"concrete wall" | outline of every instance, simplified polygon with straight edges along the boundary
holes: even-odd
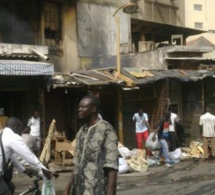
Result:
[[[138,53],[122,54],[121,55],[121,67],[142,67],[142,68],[151,70],[152,69],[158,69],[158,70],[162,69],[166,69],[167,65],[166,64],[166,60],[165,62],[164,57],[166,54],[166,50],[162,48],[151,51],[142,52]],[[81,61],[82,65],[85,69],[100,68],[116,68],[116,57],[114,56],[107,56],[105,57],[97,57],[85,58],[81,58]]]
[[[80,62],[78,52],[78,48],[77,44],[78,40],[77,35],[77,26],[76,9],[76,5],[75,3],[68,0],[66,0],[62,5],[62,39],[59,47],[51,47],[51,58],[50,56],[51,62],[53,62],[55,66],[55,72],[61,72],[68,73],[72,71],[79,70],[80,68]]]
[[[215,2],[214,0],[206,0],[205,7],[206,5],[206,26],[205,26],[207,30],[215,30],[215,24],[214,20],[215,14],[214,12]]]
[[[214,0],[185,0],[185,15],[186,27],[190,27],[192,28],[196,27],[194,25],[195,22],[202,22],[203,24],[203,29],[206,30],[215,30],[214,16],[215,16],[214,12],[215,2]],[[202,9],[203,10],[199,11],[194,10],[194,4],[197,4],[202,5]]]
[[[116,64],[113,56],[117,55],[116,54],[116,24],[115,19],[112,14],[116,11],[116,7],[112,6],[92,4],[82,2],[78,2],[77,7],[78,36],[78,47],[79,55],[81,59],[81,68],[86,69],[97,67],[111,66]],[[125,44],[130,43],[131,36],[130,29],[130,16],[126,14],[125,15],[122,11],[118,11],[117,15],[120,19],[120,44]],[[106,62],[110,60],[111,60],[107,65]]]
[[[122,67],[131,67],[129,66],[136,67],[141,67],[145,69],[146,70],[155,70],[166,69],[166,63],[164,59],[165,54],[166,50],[162,48],[151,51],[143,52],[132,54],[123,55],[121,61]]]
[[[206,23],[205,25],[206,19],[206,1],[204,0],[185,0],[186,5],[185,8],[186,27],[195,28],[195,22],[198,22],[203,23],[203,29],[206,29]],[[194,4],[202,5],[202,10],[194,10]]]

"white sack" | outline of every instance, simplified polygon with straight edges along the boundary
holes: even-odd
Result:
[[[129,167],[128,164],[124,158],[119,158],[119,169],[118,173],[120,174],[127,173],[129,171]]]
[[[182,152],[180,148],[177,148],[177,149],[171,152],[169,152],[169,158],[172,159],[180,159],[182,155]]]
[[[157,136],[156,134],[156,138],[154,142],[152,139],[152,138],[154,134],[154,132],[151,132],[146,141],[146,145],[145,143],[146,148],[147,148],[152,151],[154,150],[158,150],[160,148],[160,144]]]
[[[118,148],[118,150],[121,156],[126,159],[131,157],[132,155],[131,156],[131,151],[126,147],[123,146],[123,147]]]

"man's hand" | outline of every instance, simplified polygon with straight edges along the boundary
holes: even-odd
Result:
[[[64,191],[62,195],[69,195],[71,193],[68,191]]]
[[[53,176],[54,177],[56,178],[60,175],[58,173],[52,172],[51,171],[46,169],[42,169],[42,172],[46,178],[50,180]]]
[[[156,139],[156,134],[154,134],[152,138],[152,141],[155,141]]]
[[[37,174],[37,171],[35,169],[29,168],[24,168],[26,169],[22,172],[28,175],[30,177],[32,177]]]

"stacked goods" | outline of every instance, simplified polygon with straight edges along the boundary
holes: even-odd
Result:
[[[131,170],[139,172],[143,172],[147,171],[148,167],[148,161],[147,161],[144,159],[145,155],[145,150],[137,149],[136,153],[131,157],[129,165],[131,169]]]
[[[139,172],[143,172],[147,171],[148,167],[148,163],[145,159],[145,154],[146,156],[145,150],[139,149],[135,149],[131,151],[123,145],[120,143],[118,143],[118,150],[120,155],[127,163],[131,171]],[[120,170],[120,167],[119,168]]]
[[[189,148],[186,147],[182,147],[181,149],[183,153],[183,156],[186,158],[200,158],[204,152],[203,153],[202,143],[195,141],[191,141]]]
[[[200,142],[192,141],[191,142],[189,147],[191,150],[191,152],[190,153],[192,157],[200,158],[201,156],[201,151],[199,149],[201,148],[202,144]]]

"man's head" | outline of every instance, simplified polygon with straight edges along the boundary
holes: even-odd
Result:
[[[93,115],[97,116],[98,115],[99,103],[99,99],[96,97],[92,95],[88,95],[81,99],[80,104],[79,102],[78,117],[81,119],[86,119],[86,120],[90,119]]]
[[[206,106],[205,111],[210,113],[212,109],[210,108],[212,107]]]
[[[38,111],[34,111],[33,116],[36,120],[39,116]]]
[[[22,133],[22,126],[23,128],[22,123],[18,118],[12,117],[8,118],[8,119],[5,126],[13,130],[14,132],[15,133],[19,135],[23,134]]]
[[[166,111],[164,114],[166,120],[170,119],[171,113],[170,111]]]
[[[139,108],[138,111],[139,116],[142,116],[143,114],[143,109],[141,108]]]

